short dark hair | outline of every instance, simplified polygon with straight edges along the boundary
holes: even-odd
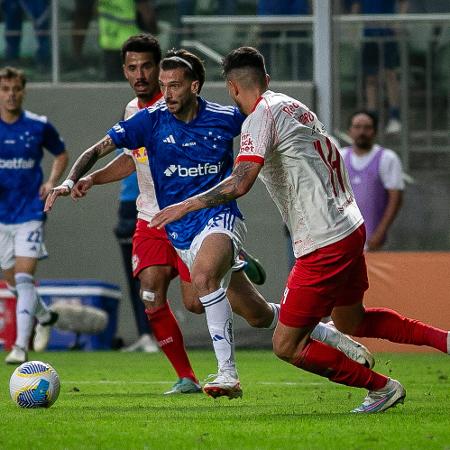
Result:
[[[159,67],[163,70],[170,70],[180,68],[184,68],[186,76],[193,80],[199,80],[199,88],[198,92],[199,94],[205,81],[205,68],[203,62],[199,57],[184,49],[172,49],[167,52]],[[189,65],[182,61],[188,61]]]
[[[6,79],[10,80],[11,79],[18,78],[21,82],[22,83],[22,87],[25,88],[27,80],[25,75],[23,71],[19,69],[9,66],[7,66],[1,69],[0,70],[0,80],[2,79]]]
[[[371,119],[373,127],[375,131],[376,132],[378,128],[378,119],[377,115],[370,111],[363,109],[362,109],[352,113],[349,119],[348,124],[349,129],[352,125],[353,120],[356,116],[361,114],[365,115]]]
[[[159,64],[161,60],[162,54],[160,45],[156,37],[151,34],[147,33],[143,33],[131,36],[123,43],[121,49],[121,53],[122,61],[124,64],[127,52],[147,53],[145,52],[152,53],[155,63],[155,64]]]
[[[226,79],[231,71],[241,69],[250,69],[253,73],[255,81],[262,85],[266,82],[266,70],[264,57],[258,50],[252,47],[241,47],[231,51],[230,53],[223,58],[222,63],[223,75]]]

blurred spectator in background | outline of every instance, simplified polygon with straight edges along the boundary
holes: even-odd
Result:
[[[352,140],[352,146],[342,148],[341,153],[347,168],[357,204],[363,216],[366,228],[366,250],[373,251],[379,250],[385,242],[388,230],[397,215],[402,203],[404,185],[401,161],[395,152],[375,144],[377,129],[377,117],[368,111],[359,111],[352,114],[349,124],[349,134]]]
[[[74,62],[80,63],[83,55],[83,49],[86,38],[87,31],[91,20],[94,14],[94,7],[97,0],[75,0],[75,5],[73,13],[72,30],[72,45]]]
[[[312,79],[312,46],[310,42],[310,31],[302,30],[290,31],[263,31],[261,34],[261,43],[259,47],[265,59],[267,66],[267,72],[274,78],[282,77],[289,79],[297,79],[301,80]],[[260,16],[283,15],[310,15],[312,11],[311,0],[259,0],[257,6],[257,14]],[[296,61],[292,59],[297,55]]]
[[[5,57],[6,64],[17,64],[20,58],[20,47],[22,36],[22,30],[23,20],[25,17],[31,20],[36,34],[36,38],[38,46],[35,58],[38,69],[45,69],[49,67],[50,61],[50,36],[49,32],[50,26],[50,0],[2,0],[1,6],[4,17],[5,25],[5,40],[6,44]]]
[[[387,96],[389,111],[387,124],[385,130],[387,134],[399,133],[401,129],[399,102],[399,84],[398,77],[396,72],[400,65],[398,45],[396,41],[396,31],[392,28],[369,25],[364,30],[364,42],[362,52],[363,73],[365,80],[366,108],[375,115],[384,106],[378,104],[378,92],[380,84],[378,77],[383,76],[386,84]],[[404,15],[408,10],[408,0],[357,0],[352,2],[351,11],[355,14],[393,14],[397,12]]]
[[[149,32],[155,35],[157,30],[156,12],[152,1],[148,0],[98,0],[99,28],[99,32],[100,46],[103,51],[104,57],[105,79],[111,81],[123,81],[123,72],[121,56],[121,48],[123,43],[129,36],[138,34],[142,31]]]

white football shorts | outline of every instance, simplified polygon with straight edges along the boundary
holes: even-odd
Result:
[[[182,250],[176,249],[180,257],[191,271],[193,263],[200,248],[205,238],[210,235],[216,233],[225,234],[230,237],[233,246],[234,254],[234,261],[233,265],[222,280],[221,287],[225,289],[228,287],[232,272],[240,270],[246,265],[245,261],[241,260],[238,256],[246,237],[247,229],[243,221],[238,217],[229,213],[222,213],[210,219],[204,228],[193,240],[189,249]]]
[[[42,221],[30,221],[19,224],[4,224],[0,223],[0,267],[5,270],[13,267],[17,256],[41,259],[46,258],[48,255],[44,242],[44,230]]]

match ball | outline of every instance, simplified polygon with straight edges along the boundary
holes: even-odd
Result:
[[[19,407],[26,408],[37,408],[41,407],[48,408],[57,400],[60,389],[60,382],[58,374],[50,364],[39,361],[30,361],[22,364],[15,369],[10,379],[10,394],[11,398]]]

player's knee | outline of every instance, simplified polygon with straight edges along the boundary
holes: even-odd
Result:
[[[284,361],[291,362],[295,360],[296,356],[295,347],[288,342],[277,339],[274,334],[272,342],[273,346],[273,351],[276,356]]]
[[[198,298],[195,298],[191,299],[187,300],[189,301],[185,301],[185,306],[188,311],[193,313],[196,314],[203,314],[204,312],[204,308]]]
[[[205,271],[197,272],[191,275],[193,285],[196,291],[200,293],[207,291],[210,292],[215,290],[219,288],[219,282],[209,273]]]
[[[146,309],[149,310],[153,309],[158,306],[160,302],[157,302],[157,297],[156,293],[152,290],[144,288],[140,290],[140,295],[142,302],[143,302]]]

